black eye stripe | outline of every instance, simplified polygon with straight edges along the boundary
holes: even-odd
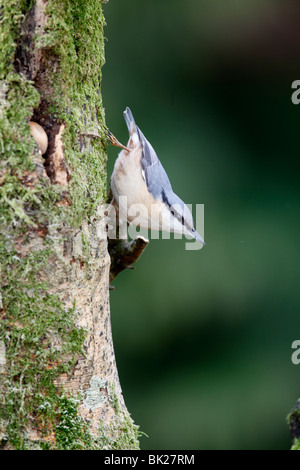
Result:
[[[162,190],[161,194],[162,198],[162,201],[167,205],[170,207],[171,207],[166,196],[165,192]]]
[[[175,217],[184,225],[186,225],[184,217],[179,214],[173,210],[171,205],[170,205],[168,200],[166,196],[164,191],[162,189],[161,197],[162,195],[162,200],[170,209],[171,214]]]

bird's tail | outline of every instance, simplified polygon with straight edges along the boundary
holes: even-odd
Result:
[[[126,109],[123,113],[126,124],[130,135],[136,132],[137,132],[137,127],[132,113],[129,107],[126,107]]]

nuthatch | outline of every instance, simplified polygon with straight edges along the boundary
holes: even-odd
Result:
[[[128,221],[143,228],[184,234],[192,237],[203,244],[205,243],[201,236],[195,231],[191,212],[181,199],[173,191],[168,176],[150,143],[135,123],[131,110],[127,107],[123,114],[129,131],[129,138],[126,148],[108,131],[108,138],[111,144],[123,148],[117,158],[111,178],[111,190],[121,213]],[[130,210],[132,206],[146,209],[140,211],[137,224]],[[122,213],[120,202],[121,196],[127,196],[127,213]]]

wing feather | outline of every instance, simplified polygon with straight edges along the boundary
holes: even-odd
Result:
[[[147,187],[150,193],[157,199],[158,197],[162,198],[162,194],[172,190],[171,184],[167,175],[160,161],[159,160],[155,151],[140,129],[136,126],[139,137],[142,147],[142,155],[141,162],[143,171],[144,171]]]

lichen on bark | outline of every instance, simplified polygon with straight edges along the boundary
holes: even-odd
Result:
[[[118,377],[112,342],[109,311],[109,260],[105,228],[103,224],[106,187],[106,163],[103,108],[101,94],[101,69],[104,63],[104,18],[99,0],[0,0],[1,27],[0,80],[0,340],[5,352],[5,361],[0,368],[0,445],[6,449],[58,449],[105,448],[110,443],[113,448],[138,448],[138,428],[133,422],[125,406]],[[30,133],[29,120],[37,121],[47,132],[50,144],[43,158]],[[86,395],[93,377],[98,377],[95,383],[102,398],[92,410],[87,406]],[[101,138],[96,139],[89,136],[95,129]]]

